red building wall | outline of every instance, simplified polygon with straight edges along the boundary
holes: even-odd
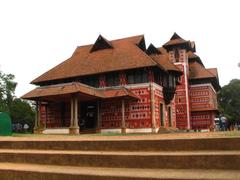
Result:
[[[212,84],[202,84],[204,85],[190,86],[190,102],[192,111],[191,114],[191,119],[192,129],[209,129],[213,126],[217,108],[217,98],[216,93],[211,85]]]
[[[125,100],[125,120],[126,128],[134,129],[135,128],[152,128],[151,109],[151,101],[150,103],[151,97],[150,88],[148,84],[141,87],[141,85],[132,87],[131,86],[130,90],[141,99],[134,101],[129,101]],[[110,100],[101,102],[101,128],[108,129],[121,128],[122,111],[121,106],[121,99],[117,99],[115,100]],[[167,111],[169,106],[171,106],[172,115],[172,127],[176,127],[176,118],[175,113],[174,100],[170,105],[166,106],[163,99],[162,87],[158,86],[159,85],[154,85],[155,110],[155,114],[156,128],[158,128],[161,126],[160,113],[160,102],[164,105],[163,113],[164,121],[164,127],[169,129],[169,119]]]
[[[116,100],[112,100],[104,101],[100,103],[101,119],[101,128],[120,128],[121,126],[121,120],[122,116],[121,107],[121,100],[119,99],[114,99]]]
[[[63,106],[59,103],[49,103],[46,105],[44,104],[40,106],[40,123],[48,128],[59,127],[63,127],[62,123],[61,122],[62,111],[61,106]],[[70,103],[65,103],[65,115],[64,113],[65,119],[65,123],[64,127],[69,127],[70,125]]]
[[[126,128],[151,128],[152,124],[151,120],[150,101],[150,92],[149,87],[137,87],[135,88],[131,88],[131,91],[135,94],[140,97],[140,99],[135,101],[129,100],[125,100],[125,120]],[[119,100],[110,100],[102,102],[101,103],[101,121],[102,128],[106,129],[107,128],[121,128],[122,111],[121,106],[121,99],[117,99]]]
[[[174,98],[169,105],[166,105],[164,101],[163,96],[162,87],[158,86],[155,86],[154,95],[155,93],[155,117],[157,129],[158,128],[162,127],[169,128],[171,127],[176,128],[176,118],[175,105]],[[163,104],[163,120],[164,124],[161,124],[161,119],[160,104]],[[170,126],[169,122],[168,107],[171,107],[171,123],[172,125]]]
[[[190,129],[190,109],[189,96],[188,87],[189,89],[188,82],[189,70],[188,63],[188,59],[187,55],[186,50],[182,49],[178,49],[179,56],[177,60],[175,57],[174,51],[170,51],[169,54],[170,60],[181,70],[183,74],[180,78],[179,85],[176,86],[175,106],[176,116],[176,126],[177,128],[187,130],[185,129]]]

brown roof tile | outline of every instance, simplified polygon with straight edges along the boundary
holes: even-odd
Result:
[[[209,71],[203,66],[197,62],[196,61],[194,62],[190,62],[189,64],[190,76],[189,74],[190,78],[191,79],[195,79],[210,78],[216,78],[216,76]]]
[[[138,99],[140,98],[129,90],[123,87],[119,89],[112,89],[98,90],[101,91],[102,95],[102,98],[109,98],[124,97],[126,96],[131,97],[137,99]]]
[[[77,82],[71,82],[73,83],[69,83],[54,85],[38,87],[24,95],[20,98],[26,99],[33,100],[44,97],[46,100],[46,97],[57,96],[75,94],[82,94],[98,98],[109,98],[124,97],[128,97],[138,99],[140,98],[134,94],[129,90],[123,87],[117,88],[99,89]]]
[[[196,50],[195,43],[192,41],[187,41],[180,37],[178,34],[174,33],[170,40],[162,46],[165,48],[165,49],[169,51],[172,47],[176,46],[180,46],[180,45],[182,46],[189,51],[195,52]]]
[[[166,46],[180,44],[185,43],[190,41],[187,41],[182,38],[175,32],[168,42],[163,45]]]
[[[95,74],[120,70],[130,69],[143,67],[156,66],[156,63],[143,51],[136,45],[142,40],[143,36],[136,36],[132,37],[110,41],[113,48],[109,49],[105,49],[97,51],[90,53],[90,51],[93,45],[89,45],[78,47],[70,58],[48,71],[31,82],[31,83],[36,84],[47,81],[87,75]]]
[[[217,68],[208,68],[207,70],[211,73],[216,77],[218,77],[218,75]]]
[[[163,47],[158,48],[158,50],[163,54],[167,54],[167,50]]]
[[[173,63],[169,61],[169,59],[167,55],[163,55],[159,54],[161,55],[151,55],[151,57],[158,65],[162,70],[167,71],[174,71],[180,73],[181,73],[181,70],[176,67]]]
[[[204,66],[203,62],[202,62],[200,57],[191,51],[188,51],[187,54],[188,54],[188,58],[190,62],[196,61],[202,65],[203,66]]]

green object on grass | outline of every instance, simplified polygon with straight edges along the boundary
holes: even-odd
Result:
[[[12,134],[12,124],[11,119],[7,113],[1,112],[0,113],[0,136],[11,136]]]

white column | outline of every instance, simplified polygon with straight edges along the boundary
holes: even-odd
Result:
[[[78,100],[79,99],[75,98],[75,105],[74,116],[74,120],[73,124],[75,128],[76,128],[80,127],[78,125]]]
[[[152,126],[152,132],[154,132],[155,134],[156,130],[156,125],[155,110],[155,102],[154,91],[154,87],[152,81],[150,84],[150,102],[151,112]]]
[[[79,134],[78,118],[78,101],[77,97],[73,97],[75,96],[71,97],[71,120],[69,130],[69,134]]]

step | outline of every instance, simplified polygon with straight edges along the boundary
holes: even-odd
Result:
[[[0,162],[25,163],[40,164],[74,166],[102,167],[132,168],[150,168],[173,169],[224,169],[239,170],[240,166],[237,165],[240,164],[240,151],[186,151],[168,152],[164,151],[160,152],[129,152],[123,151],[119,152],[113,151],[81,151],[45,150],[26,150],[0,149]]]
[[[136,140],[76,140],[78,139],[70,140],[47,140],[49,139],[41,140],[4,140],[0,141],[0,149],[31,149],[54,150],[70,150],[93,151],[180,151],[215,150],[240,150],[240,138],[207,138],[191,139],[166,139],[160,140],[162,139],[152,140],[140,140],[142,139]]]
[[[141,169],[133,168],[135,169],[117,168],[111,168],[89,167],[61,166],[45,165],[32,164],[16,163],[0,163],[0,179],[15,180],[37,180],[42,179],[55,180],[64,180],[68,179],[75,180],[79,179],[84,180],[120,180],[155,179],[172,179],[170,180],[179,179],[200,179],[205,180],[236,179],[240,179],[240,171],[232,170],[213,170],[191,169],[192,170],[184,169]]]

